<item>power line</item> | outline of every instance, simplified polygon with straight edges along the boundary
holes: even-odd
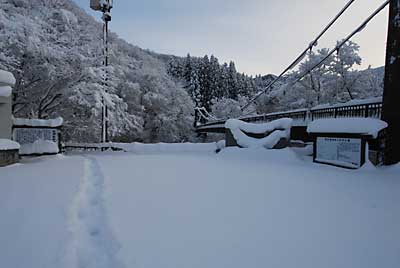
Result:
[[[333,54],[337,51],[354,36],[362,31],[372,19],[378,15],[390,2],[390,0],[388,0],[385,2],[373,13],[357,28],[339,44],[332,50],[319,62],[307,71],[302,74],[293,84],[297,83],[310,73],[316,68],[317,68]]]
[[[319,39],[328,31],[345,12],[355,1],[356,0],[350,0],[335,17],[323,30],[309,45],[284,71],[266,87],[263,91],[258,94],[252,99],[244,106],[240,109],[243,111],[251,105],[255,101],[261,96],[264,94],[277,82],[290,70],[295,67],[298,63],[302,61],[306,55],[308,51],[318,44]]]

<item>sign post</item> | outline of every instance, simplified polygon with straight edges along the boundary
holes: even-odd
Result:
[[[110,13],[113,6],[113,0],[90,0],[90,6],[93,10],[97,11],[101,11],[103,14],[102,19],[104,23],[103,26],[103,35],[104,55],[105,57],[103,63],[104,67],[104,79],[103,83],[104,87],[104,95],[106,91],[108,79],[107,75],[108,59],[108,24],[111,20],[111,15]],[[109,138],[108,137],[108,108],[104,96],[102,98],[102,136],[101,140],[103,143],[108,142]]]

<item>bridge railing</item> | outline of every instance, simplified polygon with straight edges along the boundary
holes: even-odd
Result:
[[[376,101],[374,102],[361,104],[347,105],[340,105],[331,107],[321,108],[323,107],[318,107],[311,109],[310,113],[312,122],[314,120],[328,118],[351,117],[365,117],[380,118],[382,111],[382,101]]]
[[[306,121],[307,119],[308,113],[308,109],[299,109],[299,110],[284,112],[271,113],[263,115],[244,117],[239,119],[246,122],[264,122],[271,121],[283,118],[291,118],[294,120],[299,120]]]
[[[261,115],[241,117],[240,120],[253,123],[262,122],[267,122],[283,118],[291,118],[296,122],[301,122],[306,123],[313,120],[329,118],[350,117],[365,117],[380,118],[382,111],[382,98],[376,98],[372,99],[353,101],[347,103],[331,105],[323,105],[317,106],[311,109],[301,109],[290,111],[272,113]],[[226,120],[219,120],[217,121],[212,121],[198,126],[198,128],[215,126],[224,124]]]

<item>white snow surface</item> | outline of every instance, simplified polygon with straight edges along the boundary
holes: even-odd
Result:
[[[361,134],[370,135],[376,138],[381,130],[385,129],[389,125],[383,121],[378,119],[368,118],[338,118],[336,119],[324,119],[316,120],[310,123],[307,129],[308,133],[340,133]]]
[[[176,143],[158,143],[154,144],[134,143],[129,144],[119,143],[111,143],[110,145],[113,147],[120,148],[126,152],[141,153],[169,153],[173,152],[178,153],[213,152],[218,149],[217,143]]]
[[[54,154],[59,153],[59,149],[58,144],[52,141],[42,140],[36,140],[34,143],[22,144],[19,151],[20,155],[24,155],[43,154]]]
[[[0,86],[14,86],[16,82],[15,78],[12,73],[2,70],[0,70]]]
[[[0,86],[0,97],[10,97],[12,92],[12,88],[9,86]]]
[[[14,126],[22,126],[41,127],[55,127],[53,128],[59,127],[63,125],[63,118],[61,117],[57,117],[59,118],[51,119],[46,119],[48,120],[42,119],[33,119],[17,118],[13,118],[13,122]]]
[[[16,142],[12,141],[8,139],[0,139],[0,150],[15,150],[20,149],[20,144]]]
[[[336,268],[359,268],[398,267],[400,263],[400,212],[398,208],[400,201],[400,165],[383,168],[375,168],[369,164],[358,170],[349,170],[312,163],[311,157],[295,153],[289,149],[275,150],[226,148],[220,154],[163,152],[158,154],[114,153],[45,157],[25,160],[20,164],[0,169],[0,267],[100,267],[119,267],[214,268],[227,267],[234,268],[253,267],[306,268],[313,267]]]
[[[261,124],[257,124],[247,123],[240,120],[234,119],[230,119],[225,123],[225,127],[230,130],[236,141],[241,147],[246,148],[255,148],[264,147],[268,149],[272,149],[282,138],[290,139],[290,131],[293,121],[292,119],[288,118],[280,119],[266,123]],[[262,134],[268,132],[272,132],[267,137],[260,139],[250,137],[245,133]]]

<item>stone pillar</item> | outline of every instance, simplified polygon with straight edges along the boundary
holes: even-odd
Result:
[[[0,70],[0,139],[11,139],[12,133],[11,135],[12,127],[12,108],[11,104],[12,96],[12,88],[15,84],[15,80],[14,76],[10,73],[5,71]]]

